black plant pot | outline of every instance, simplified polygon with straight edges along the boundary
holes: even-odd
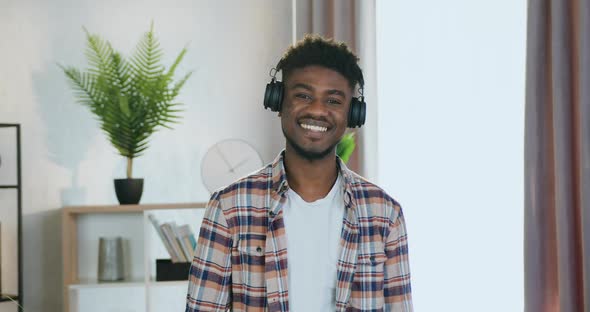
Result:
[[[116,194],[120,204],[123,205],[138,204],[141,198],[143,190],[143,179],[115,179],[114,182]]]

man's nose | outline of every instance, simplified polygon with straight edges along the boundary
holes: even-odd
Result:
[[[308,112],[314,116],[324,116],[328,115],[328,111],[326,106],[324,102],[320,99],[318,98],[314,98],[311,102],[308,108]]]

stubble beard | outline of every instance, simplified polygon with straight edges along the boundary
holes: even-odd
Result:
[[[284,128],[281,128],[288,144],[292,147],[296,154],[305,159],[310,161],[322,159],[326,158],[330,154],[335,152],[335,149],[338,142],[337,142],[330,146],[326,149],[322,151],[316,152],[307,150],[298,144],[286,133]]]

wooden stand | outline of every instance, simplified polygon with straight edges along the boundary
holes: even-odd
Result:
[[[135,213],[142,214],[147,210],[202,208],[206,208],[206,203],[184,203],[180,204],[151,204],[129,205],[90,206],[76,206],[64,207],[62,210],[62,247],[63,289],[64,311],[69,312],[69,298],[68,294],[70,285],[79,284],[80,280],[78,274],[78,235],[77,220],[79,216],[91,214],[124,214]]]

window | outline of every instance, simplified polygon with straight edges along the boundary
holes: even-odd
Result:
[[[526,28],[526,1],[501,0],[493,1],[454,0],[448,1],[399,1],[377,0],[377,135],[378,183],[402,205],[407,220],[415,311],[495,312],[500,311],[522,311],[524,303],[523,274],[523,189],[524,109]]]

